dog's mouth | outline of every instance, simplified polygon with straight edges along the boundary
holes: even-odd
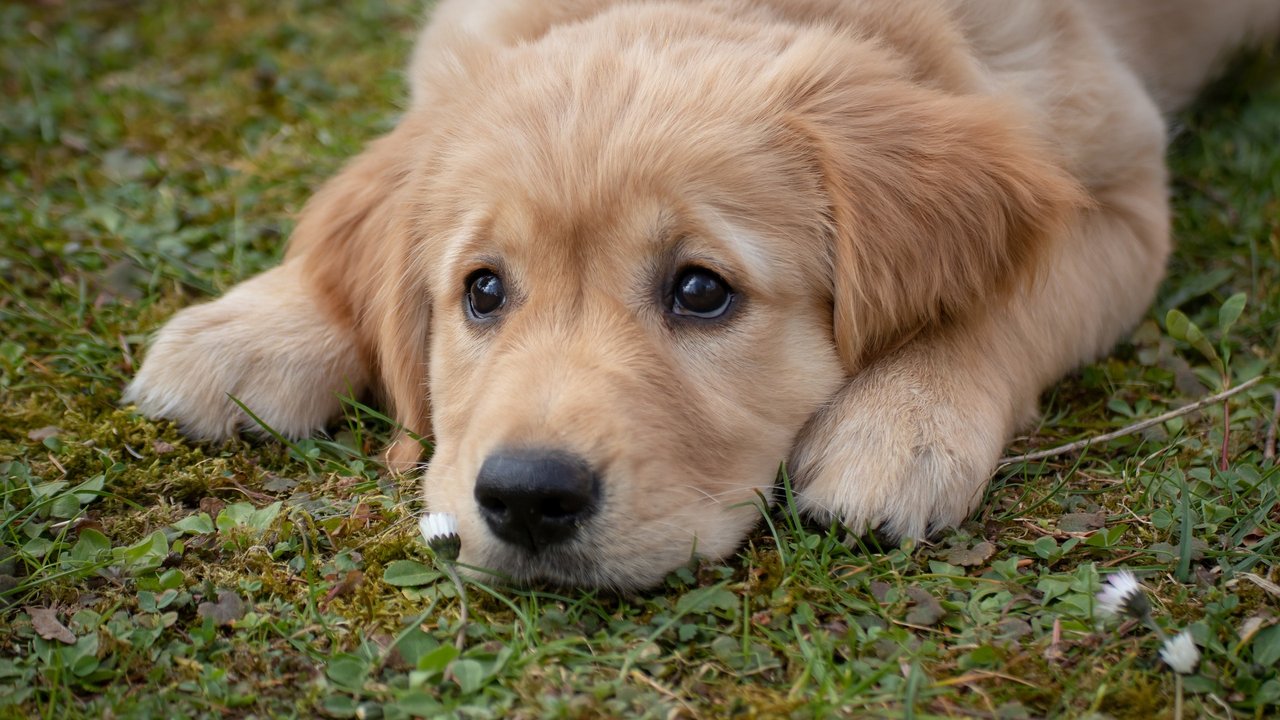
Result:
[[[526,587],[544,585],[560,588],[596,588],[623,591],[636,588],[638,578],[621,568],[612,568],[602,563],[598,552],[581,542],[543,547],[535,551],[504,544],[493,548],[472,563],[460,563],[468,574],[481,581],[496,581],[503,584]]]
[[[628,512],[624,516],[603,511],[579,527],[572,538],[549,544],[511,543],[468,522],[470,532],[463,534],[459,567],[476,580],[520,587],[590,588],[626,594],[657,586],[672,572],[703,560],[724,558],[738,547],[758,518],[759,506],[745,503],[738,513],[727,514],[719,509],[687,506],[681,515],[665,514],[642,519]]]
[[[695,530],[652,508],[626,510],[635,498],[615,496],[602,466],[590,464],[571,452],[536,450],[503,450],[490,455],[478,473],[462,541],[461,566],[476,579],[514,585],[551,585],[558,588],[597,588],[613,592],[629,592],[656,584],[672,570],[692,559],[698,547]]]

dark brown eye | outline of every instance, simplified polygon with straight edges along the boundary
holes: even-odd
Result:
[[[721,317],[726,313],[733,301],[734,294],[726,282],[714,272],[701,268],[690,268],[681,272],[676,279],[673,291],[671,312],[676,315],[710,319]]]
[[[466,297],[469,311],[475,319],[484,319],[497,311],[505,304],[506,293],[502,279],[497,274],[490,270],[481,270],[471,275],[467,284],[467,293]]]

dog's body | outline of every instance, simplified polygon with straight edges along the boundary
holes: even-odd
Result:
[[[309,202],[281,266],[245,282],[217,301],[183,311],[161,331],[126,397],[150,415],[175,419],[192,435],[217,440],[251,425],[232,394],[278,431],[298,437],[323,427],[348,389],[380,392],[407,430],[436,437],[425,486],[429,507],[459,516],[464,561],[516,577],[626,587],[651,584],[694,552],[717,557],[733,551],[759,515],[751,502],[788,458],[804,509],[853,527],[914,536],[962,520],[978,500],[1006,441],[1034,413],[1039,393],[1068,370],[1105,352],[1146,312],[1170,249],[1162,116],[1188,101],[1230,49],[1280,32],[1280,0],[1172,0],[710,0],[703,2],[446,0],[420,39],[409,70],[412,104],[394,132],[375,142]],[[416,459],[418,444],[401,436],[389,454],[402,467]]]

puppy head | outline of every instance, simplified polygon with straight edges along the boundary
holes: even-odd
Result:
[[[1013,130],[944,93],[917,88],[882,52],[846,37],[828,46],[871,65],[860,75],[811,50],[812,39],[681,23],[659,40],[609,19],[552,33],[538,42],[494,52],[460,85],[438,89],[449,101],[408,184],[405,230],[380,301],[380,358],[388,392],[408,428],[424,428],[427,395],[436,447],[424,484],[429,508],[458,516],[465,563],[516,579],[627,588],[651,585],[694,554],[722,557],[742,543],[801,427],[871,351],[988,296],[1026,266],[1069,185]],[[708,31],[731,35],[707,43]]]

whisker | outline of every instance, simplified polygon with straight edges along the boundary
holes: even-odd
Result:
[[[714,503],[719,504],[724,503],[719,497],[733,491],[725,491],[713,494],[702,488],[692,484],[680,484],[673,487],[678,489],[682,488],[692,490],[705,497]]]

